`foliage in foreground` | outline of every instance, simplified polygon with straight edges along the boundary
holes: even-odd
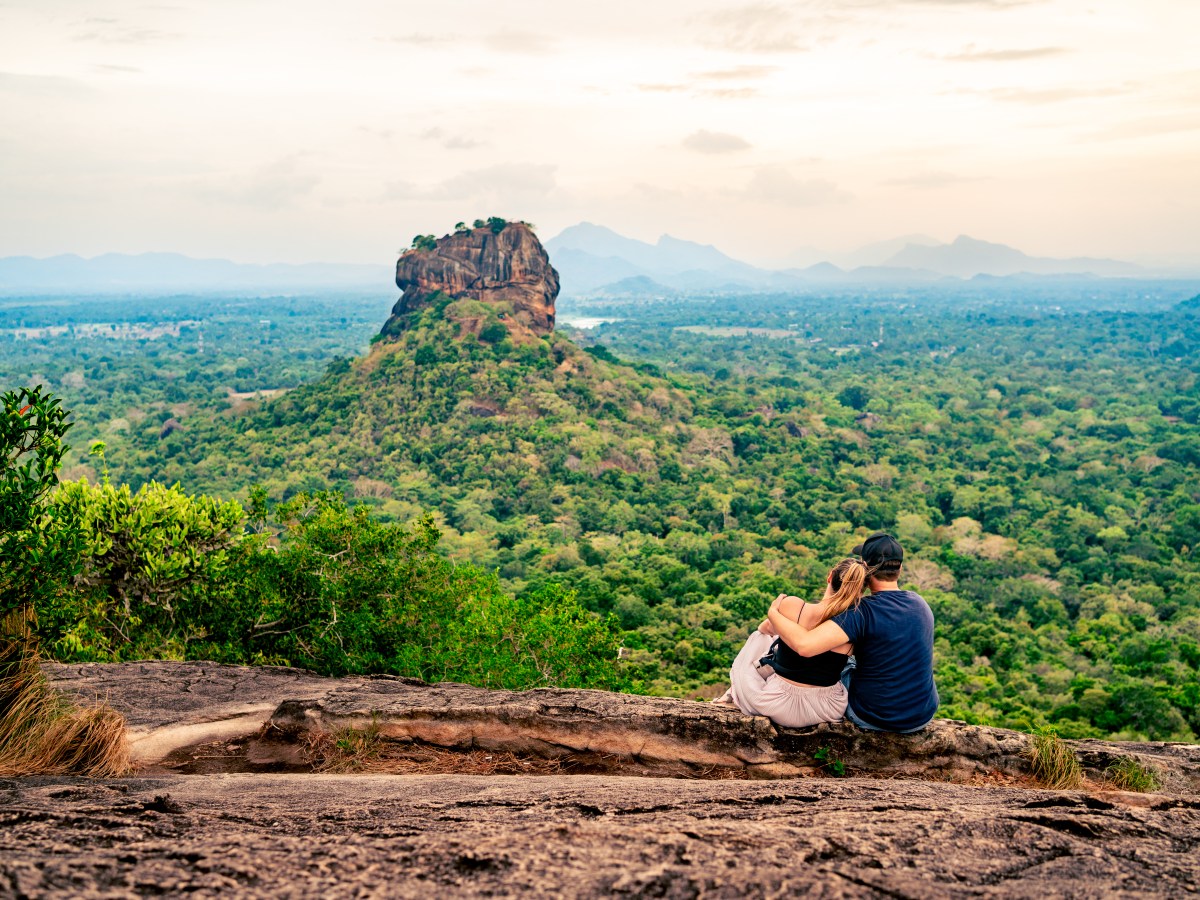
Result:
[[[0,399],[3,408],[0,420],[0,607],[0,640],[22,637],[36,605],[50,601],[72,573],[76,561],[75,530],[69,516],[56,515],[50,493],[57,480],[56,473],[68,448],[61,442],[71,426],[59,400],[39,386],[4,393]]]
[[[39,387],[4,393],[0,437],[0,598],[4,601],[0,609],[0,776],[39,774],[120,775],[128,768],[128,751],[123,718],[104,704],[82,707],[51,688],[40,668],[34,624],[34,603],[51,601],[63,593],[65,580],[75,569],[74,521],[68,516],[55,517],[47,497],[66,447],[61,442],[69,427],[58,401]]]
[[[274,528],[259,494],[251,505],[251,532],[243,532],[243,508],[152,483],[133,493],[124,485],[91,485],[81,480],[62,487],[62,504],[81,525],[85,554],[73,591],[39,611],[43,631],[60,659],[114,661],[150,658],[210,659],[223,662],[295,665],[326,674],[390,673],[434,681],[456,680],[492,688],[526,688],[547,685],[619,689],[627,685],[618,667],[616,625],[584,610],[570,592],[547,586],[517,598],[503,590],[496,576],[472,566],[454,564],[437,552],[439,533],[427,517],[408,527],[378,522],[365,507],[349,508],[340,494],[299,495],[274,509]]]

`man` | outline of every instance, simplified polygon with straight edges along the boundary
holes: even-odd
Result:
[[[884,532],[877,532],[853,550],[869,568],[868,586],[871,592],[860,604],[809,630],[781,614],[778,607],[787,595],[780,595],[772,605],[768,617],[777,634],[801,656],[815,656],[847,642],[853,643],[856,668],[849,672],[849,702],[845,715],[848,720],[868,730],[910,733],[923,729],[935,714],[939,700],[933,678],[933,615],[926,601],[919,594],[898,588],[904,551],[897,540]]]

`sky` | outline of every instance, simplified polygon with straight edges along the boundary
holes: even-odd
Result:
[[[168,251],[247,262],[391,262],[415,233],[445,233],[458,221],[493,215],[533,222],[544,239],[583,220],[650,242],[662,233],[710,244],[756,265],[787,265],[910,233],[948,241],[960,234],[1006,243],[1041,256],[1105,256],[1158,265],[1200,265],[1200,4],[1191,0],[819,0],[735,3],[700,0],[581,0],[268,2],[217,0],[146,3],[109,0],[0,1],[0,255]]]

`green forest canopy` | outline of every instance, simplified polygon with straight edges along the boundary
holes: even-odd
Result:
[[[777,591],[816,592],[826,569],[868,530],[890,528],[909,549],[908,581],[929,599],[938,617],[937,675],[945,716],[1020,727],[1052,722],[1063,734],[1193,738],[1200,730],[1200,577],[1192,550],[1200,541],[1200,407],[1195,386],[1199,328],[1195,309],[1132,287],[936,291],[594,304],[586,313],[614,319],[595,335],[605,345],[583,349],[560,334],[533,344],[458,342],[452,303],[429,311],[420,328],[315,375],[334,347],[312,361],[308,383],[272,400],[256,402],[213,392],[212,372],[243,390],[284,386],[273,368],[303,350],[321,309],[296,324],[296,344],[271,355],[235,345],[197,359],[194,333],[117,352],[76,339],[64,361],[30,343],[4,348],[9,368],[33,363],[69,386],[76,371],[99,404],[79,428],[109,438],[113,476],[137,486],[152,478],[224,497],[243,497],[260,482],[274,503],[328,488],[364,505],[383,521],[411,522],[431,510],[452,559],[492,569],[516,598],[563,585],[594,613],[614,613],[625,633],[626,675],[638,689],[667,694],[715,693],[735,649]],[[164,369],[178,372],[155,397],[144,373]],[[370,315],[362,308],[359,342],[371,333]]]

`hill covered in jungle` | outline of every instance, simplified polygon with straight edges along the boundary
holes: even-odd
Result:
[[[371,522],[409,524],[427,516],[451,562],[490,570],[517,600],[564,592],[609,623],[623,646],[619,683],[647,693],[703,697],[718,694],[733,653],[778,592],[818,594],[828,568],[865,534],[881,527],[899,536],[907,548],[906,582],[928,598],[937,616],[936,674],[944,716],[1025,729],[1050,725],[1067,737],[1108,736],[1191,739],[1200,731],[1200,568],[1191,549],[1200,544],[1200,406],[1195,399],[1200,340],[1193,285],[989,284],[830,293],[603,298],[560,305],[558,327],[518,319],[512,306],[433,291],[395,309],[386,329],[356,308],[284,306],[307,323],[340,322],[371,345],[355,356],[336,355],[330,332],[315,325],[251,340],[231,328],[226,345],[196,354],[196,330],[185,324],[153,345],[96,355],[76,341],[70,359],[48,353],[37,366],[97,405],[75,404],[76,440],[103,437],[110,476],[135,488],[152,480],[245,504],[254,531],[276,510],[326,491],[345,500]],[[213,648],[202,635],[182,635],[163,653],[194,657]],[[136,376],[142,353],[170,375],[161,388]],[[303,663],[304,651],[263,645],[262,660]],[[105,407],[98,388],[119,374],[123,408]],[[49,641],[61,658],[87,658],[88,648],[61,639]],[[68,472],[99,478],[100,460],[80,458]],[[278,372],[324,370],[281,386]],[[320,331],[325,349],[304,357]]]

